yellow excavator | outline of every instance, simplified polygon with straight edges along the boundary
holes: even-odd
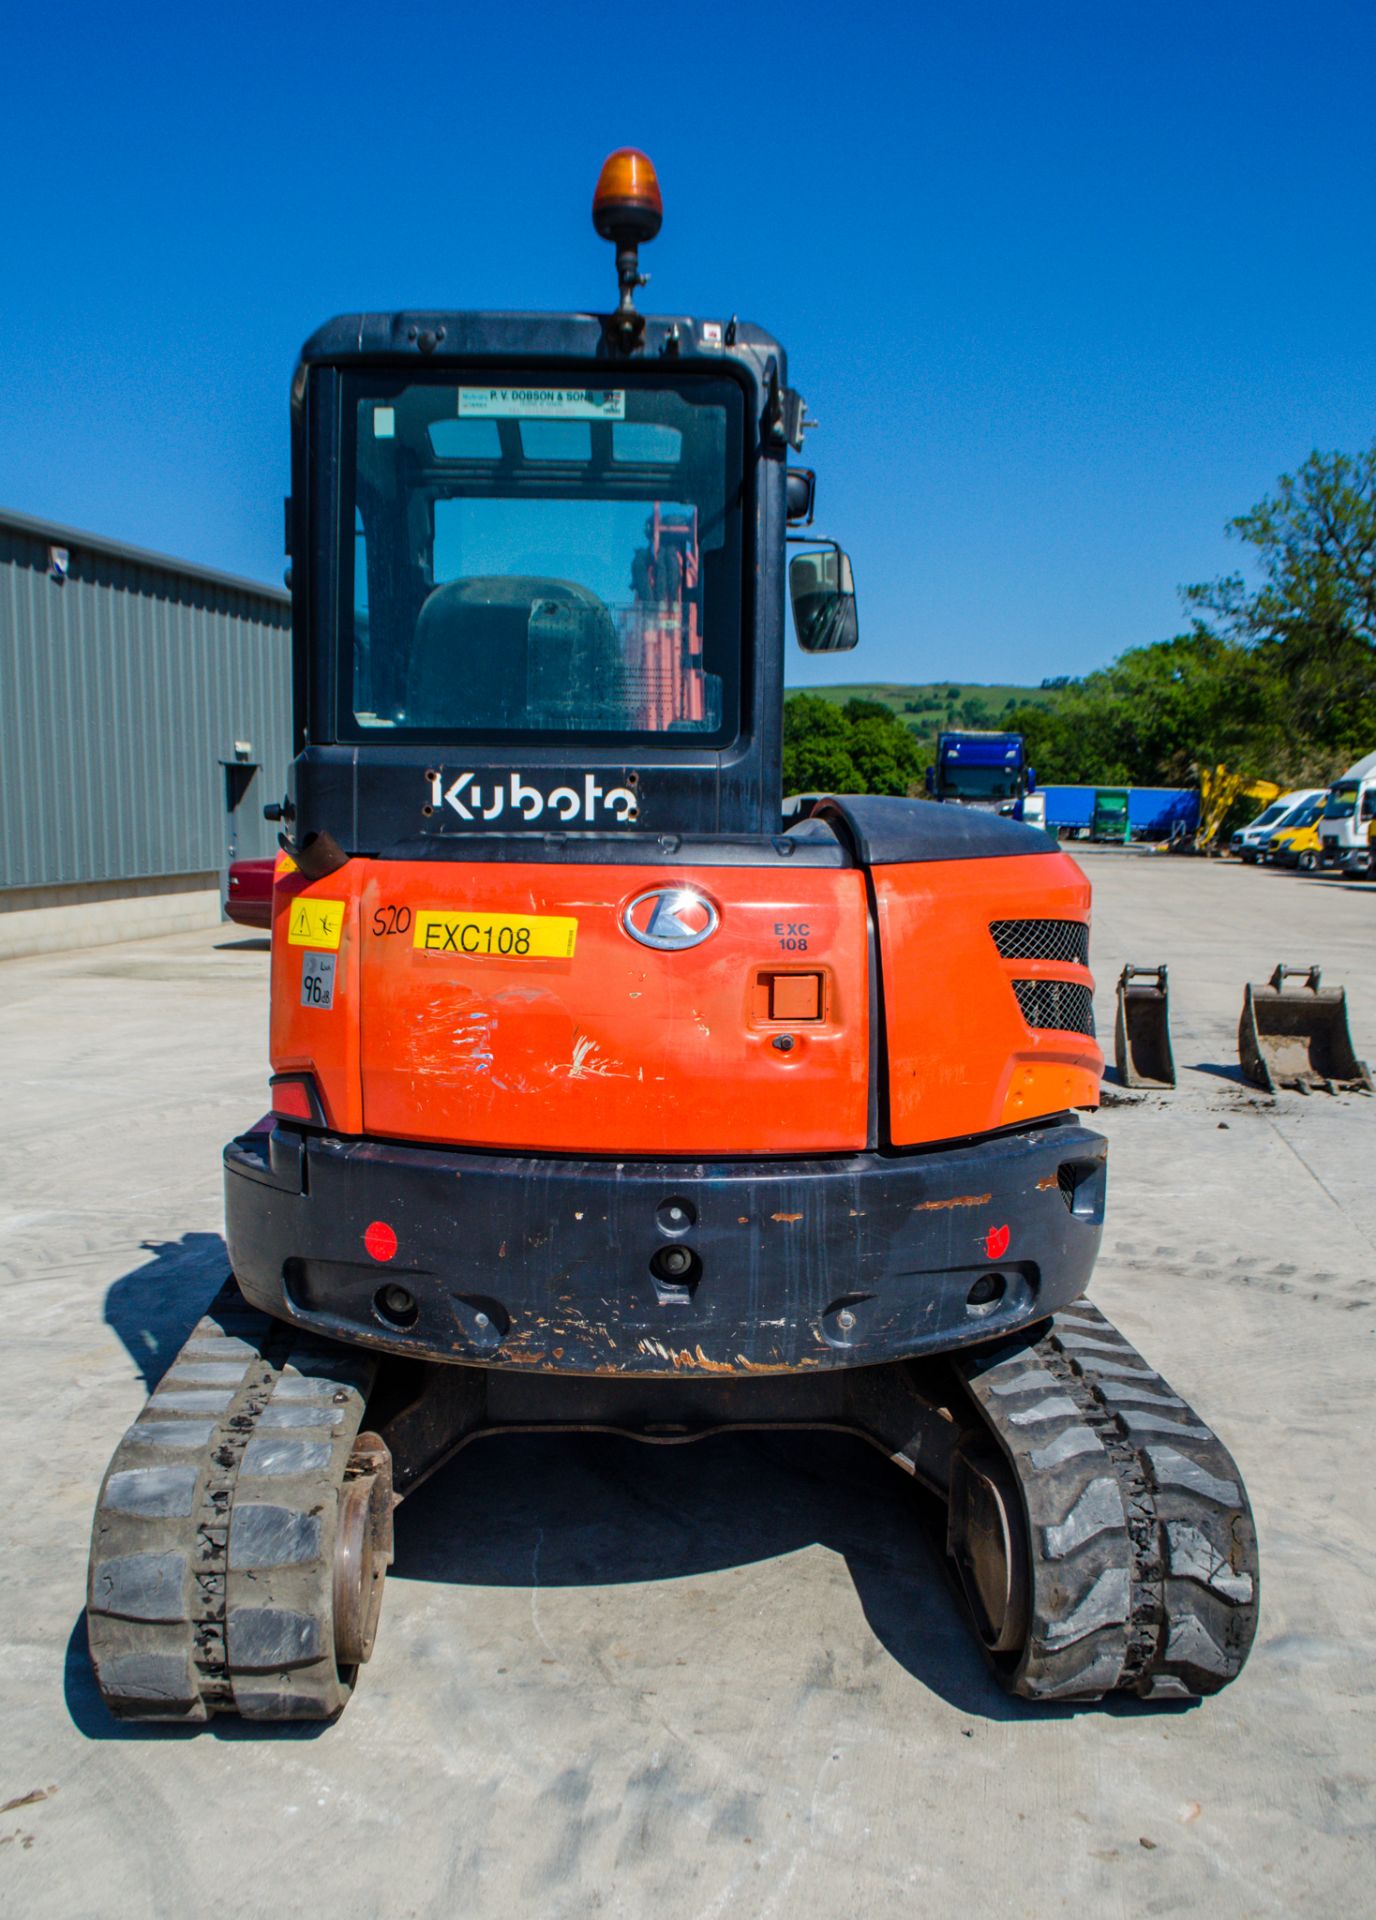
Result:
[[[1253,799],[1263,806],[1277,798],[1283,789],[1277,784],[1266,780],[1249,781],[1245,775],[1233,772],[1221,764],[1211,768],[1198,768],[1201,801],[1200,822],[1194,839],[1195,851],[1210,851],[1234,803],[1241,797]]]

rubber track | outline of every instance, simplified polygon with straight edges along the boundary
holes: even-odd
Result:
[[[1216,1692],[1242,1671],[1256,1629],[1259,1583],[1255,1530],[1241,1476],[1221,1441],[1096,1308],[1083,1300],[1058,1315],[1035,1344],[956,1362],[968,1390],[1015,1472],[1023,1496],[1032,1564],[1031,1619],[1026,1647],[997,1666],[1008,1690],[1033,1699],[1094,1700],[1116,1691],[1148,1698],[1189,1698]]]
[[[100,1690],[110,1711],[125,1719],[200,1722],[220,1711],[266,1720],[331,1718],[347,1703],[354,1676],[336,1667],[333,1636],[333,1559],[338,1497],[377,1364],[368,1356],[311,1339],[248,1308],[231,1279],[212,1303],[117,1449],[101,1488],[92,1535],[87,1614],[89,1644]]]

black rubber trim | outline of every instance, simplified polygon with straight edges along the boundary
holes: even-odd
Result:
[[[465,833],[410,838],[387,845],[376,857],[385,860],[460,862],[477,864],[554,861],[558,864],[722,868],[755,868],[783,866],[829,869],[850,867],[852,858],[829,824],[818,818],[773,835],[725,834],[655,834],[616,832],[534,832],[507,834]]]
[[[839,827],[861,865],[868,866],[1049,854],[1058,850],[1055,842],[1041,830],[997,815],[957,805],[890,796],[806,796],[799,804],[809,816]]]

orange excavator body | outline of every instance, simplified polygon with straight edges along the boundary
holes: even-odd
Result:
[[[754,870],[679,868],[674,879],[712,903],[721,921],[714,938],[685,953],[648,950],[625,937],[624,910],[664,876],[655,868],[353,860],[329,878],[310,883],[283,857],[274,897],[271,1063],[276,1076],[311,1075],[329,1126],[388,1140],[580,1154],[683,1155],[834,1153],[865,1148],[870,1127],[871,1026],[868,895],[861,871],[791,871],[763,897]],[[1091,1033],[1029,1027],[1011,983],[1045,979],[1093,989],[1084,965],[1001,957],[990,931],[991,887],[1003,920],[1088,923],[1089,885],[1065,854],[882,867],[874,877],[879,963],[891,983],[882,1067],[889,1089],[888,1135],[897,1147],[964,1139],[1096,1103],[1103,1058]],[[324,920],[338,925],[333,1017],[324,1023],[301,989],[306,958]],[[570,925],[567,954],[509,951],[521,926]]]
[[[434,1362],[569,1375],[737,1374],[856,1367],[977,1343],[1035,1324],[1084,1292],[1099,1240],[1106,1150],[1076,1116],[1099,1097],[1084,876],[1045,836],[1021,823],[899,795],[782,794],[786,606],[804,652],[841,652],[859,637],[853,569],[839,545],[809,533],[816,477],[788,460],[802,446],[805,411],[780,342],[755,325],[635,311],[636,251],[659,221],[645,166],[616,163],[598,206],[617,249],[621,303],[613,314],[416,313],[341,317],[307,342],[293,387],[293,638],[296,738],[273,911],[270,1121],[226,1149],[227,1238],[239,1288],[255,1306],[321,1336]]]

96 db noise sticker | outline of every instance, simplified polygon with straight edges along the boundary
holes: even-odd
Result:
[[[336,970],[336,955],[331,952],[312,951],[304,954],[300,1002],[303,1007],[330,1009],[333,1005]]]

